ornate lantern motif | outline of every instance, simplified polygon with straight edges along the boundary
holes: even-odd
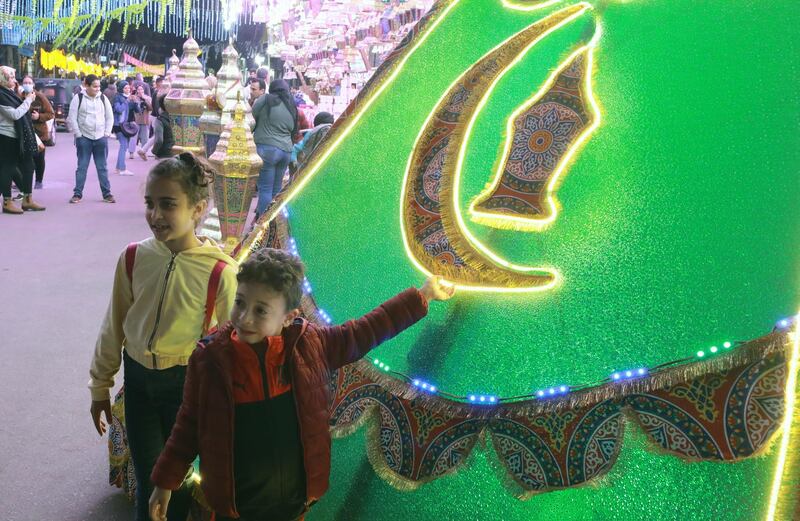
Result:
[[[230,253],[238,243],[243,233],[262,161],[257,153],[252,132],[244,117],[246,104],[239,98],[235,110],[233,120],[227,125],[221,135],[214,154],[210,158],[210,162],[215,168],[214,199],[218,212],[224,249]]]

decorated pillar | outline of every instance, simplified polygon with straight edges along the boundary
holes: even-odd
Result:
[[[236,107],[233,120],[228,124],[220,137],[215,153],[210,158],[211,164],[215,167],[214,198],[218,213],[223,244],[223,248],[228,252],[232,251],[241,239],[250,207],[262,161],[257,153],[252,132],[244,117],[246,104],[240,98]]]
[[[175,144],[172,151],[177,154],[188,151],[198,154],[204,154],[205,146],[200,128],[200,118],[206,106],[206,97],[209,93],[208,85],[204,77],[202,65],[198,59],[200,48],[190,34],[183,46],[183,54],[178,71],[172,81],[170,92],[166,99],[166,106],[172,122]]]

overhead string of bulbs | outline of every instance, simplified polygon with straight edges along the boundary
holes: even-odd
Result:
[[[746,343],[745,341],[726,341],[719,345],[713,345],[706,349],[697,351],[694,356],[669,361],[649,368],[639,367],[613,371],[608,377],[594,382],[576,385],[559,385],[537,390],[528,394],[506,397],[483,393],[473,393],[466,395],[455,394],[440,389],[434,384],[426,380],[398,371],[393,371],[389,365],[377,358],[373,358],[373,364],[377,369],[404,380],[421,391],[464,403],[489,406],[501,403],[510,403],[532,399],[543,400],[554,398],[608,383],[620,383],[646,377],[677,365],[709,358],[717,354],[729,351],[733,348]],[[781,318],[775,325],[773,331],[787,331],[799,316]],[[288,240],[288,248],[291,253],[299,257],[296,241],[291,235]],[[316,312],[328,324],[332,324],[332,319],[325,311],[318,307]],[[312,290],[309,280],[305,277],[302,285],[304,293],[311,296]],[[283,207],[283,216],[288,219],[289,213],[287,207]]]

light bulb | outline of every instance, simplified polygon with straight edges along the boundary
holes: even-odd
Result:
[[[629,378],[633,376],[633,375],[632,371],[629,370],[625,372],[625,376]]]
[[[718,350],[719,349],[715,346],[713,346],[710,348],[710,352],[712,353],[716,353]]]
[[[437,388],[434,386],[432,384],[429,388],[430,391],[432,392],[436,392]]]
[[[731,342],[726,341],[723,345],[723,347],[727,349],[731,347],[732,346]]]
[[[701,358],[705,356],[705,352],[701,350],[697,352],[697,357],[699,357]]]
[[[416,386],[420,386],[420,380],[416,379],[413,381],[413,385]]]

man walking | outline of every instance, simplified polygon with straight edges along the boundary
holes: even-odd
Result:
[[[70,104],[68,118],[69,127],[74,132],[78,162],[74,192],[73,196],[69,202],[75,204],[82,200],[84,187],[90,160],[93,156],[104,203],[115,203],[108,177],[107,163],[108,139],[111,135],[114,119],[111,105],[107,98],[100,92],[100,81],[95,75],[91,74],[84,79],[86,92],[77,94],[73,98]]]

